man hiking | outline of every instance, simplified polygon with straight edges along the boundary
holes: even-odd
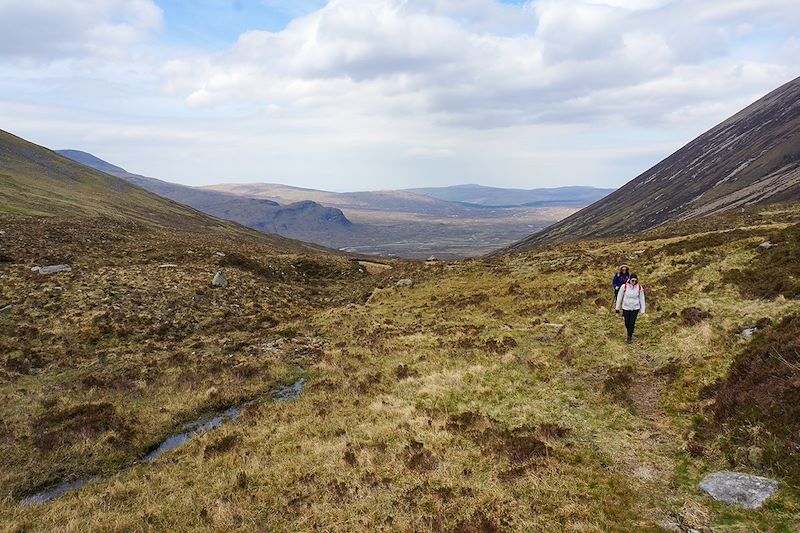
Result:
[[[627,333],[627,343],[631,344],[632,342],[636,319],[640,313],[645,315],[645,292],[638,282],[638,275],[632,274],[627,282],[619,288],[615,308],[618,317],[621,309]]]

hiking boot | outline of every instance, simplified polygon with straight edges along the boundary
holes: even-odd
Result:
[[[626,341],[628,345],[629,344],[632,344],[632,336],[628,336]]]

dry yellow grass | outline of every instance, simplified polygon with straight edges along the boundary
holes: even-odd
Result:
[[[319,349],[304,364],[309,383],[299,400],[250,406],[239,420],[202,435],[148,465],[139,465],[40,506],[21,506],[9,495],[0,505],[4,527],[12,531],[196,531],[661,531],[681,525],[730,531],[796,531],[800,526],[800,497],[789,484],[761,511],[744,511],[714,503],[696,489],[696,482],[711,471],[731,467],[712,440],[701,456],[689,454],[697,421],[707,415],[709,403],[700,392],[725,374],[734,356],[748,343],[737,332],[760,319],[800,313],[797,299],[748,300],[722,278],[723,271],[751,265],[762,226],[752,223],[746,231],[706,245],[692,238],[708,238],[714,232],[638,241],[574,243],[523,255],[429,266],[405,264],[371,275],[344,268],[340,276],[312,286],[301,278],[277,282],[242,275],[235,281],[238,306],[246,307],[276,291],[281,295],[268,308],[281,316],[278,324],[241,331],[239,326],[199,333],[212,365],[223,338],[233,347],[223,355],[238,364],[248,359],[251,348],[283,336],[296,344],[309,336],[319,340]],[[266,389],[296,373],[286,349],[270,355],[269,374],[238,375],[227,371],[185,392],[178,387],[181,375],[204,368],[205,358],[166,363],[181,342],[158,348],[159,387],[144,379],[143,389],[83,391],[68,404],[105,400],[165,431],[178,413],[193,413],[212,404],[204,394],[215,385],[228,402]],[[13,432],[24,426],[54,383],[79,380],[79,368],[20,376],[9,371],[0,389]],[[637,323],[636,344],[625,345],[623,327],[610,310],[610,278],[616,263],[630,260],[651,297],[651,311]],[[4,450],[20,449],[5,465],[4,491],[17,490],[38,453],[29,442],[6,439]],[[761,215],[765,236],[787,221],[785,211]],[[696,325],[683,324],[679,314],[691,306],[711,314]],[[91,322],[94,310],[81,308],[76,323]],[[410,287],[396,287],[394,281],[408,276],[416,282]],[[21,275],[12,278],[21,290],[33,282]],[[178,299],[173,312],[196,312]],[[763,474],[753,466],[733,465]],[[113,446],[96,452],[112,454]],[[797,209],[788,211],[797,223]]]

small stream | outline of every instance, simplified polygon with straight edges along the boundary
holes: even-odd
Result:
[[[267,401],[282,402],[298,398],[301,394],[305,383],[305,378],[301,378],[291,385],[283,387],[272,393],[255,398],[236,406],[230,407],[222,412],[215,415],[207,415],[195,421],[184,424],[182,432],[170,436],[142,457],[140,463],[150,463],[164,453],[173,450],[192,438],[238,418],[245,407]],[[65,482],[46,490],[24,498],[20,500],[20,504],[27,505],[42,503],[55,499],[66,493],[103,479],[100,475],[72,481]],[[117,474],[128,470],[134,466],[129,466],[119,470]]]

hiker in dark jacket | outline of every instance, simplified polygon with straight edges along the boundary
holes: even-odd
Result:
[[[615,275],[612,280],[612,284],[614,291],[614,300],[615,302],[620,288],[627,283],[630,277],[629,270],[629,266],[626,264],[622,264]]]
[[[615,307],[617,316],[619,316],[621,308],[627,332],[627,344],[632,343],[633,336],[636,319],[639,314],[645,314],[645,292],[638,282],[638,275],[632,274],[627,282],[619,289]]]

